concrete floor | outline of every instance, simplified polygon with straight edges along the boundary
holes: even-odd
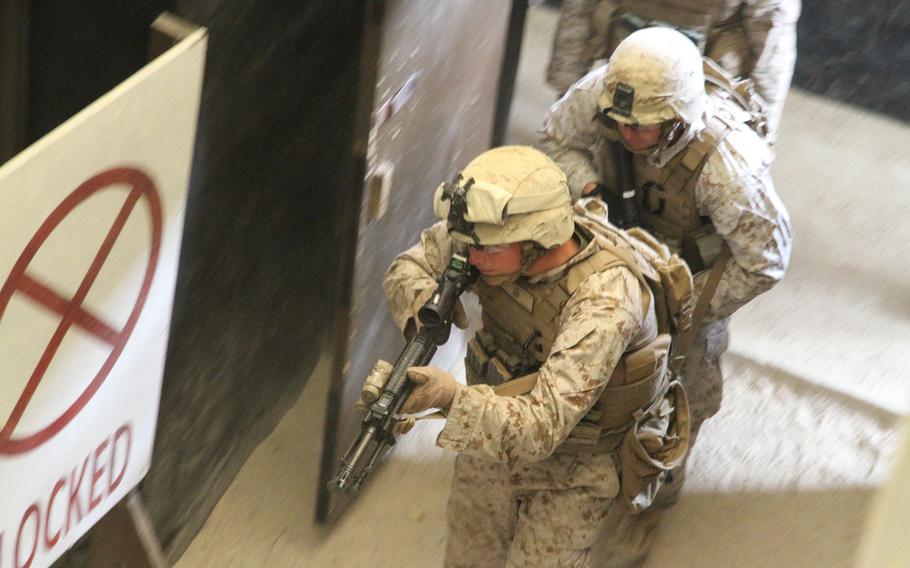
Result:
[[[910,355],[904,347],[910,334],[910,272],[905,264],[910,225],[902,222],[910,197],[903,187],[910,176],[910,127],[795,90],[787,102],[774,173],[779,192],[791,212],[796,239],[790,272],[782,285],[743,309],[734,319],[731,348],[723,363],[727,377],[724,409],[705,427],[692,457],[691,476],[683,498],[660,529],[649,567],[844,567],[853,565],[872,497],[886,477],[897,442],[899,416],[908,410],[907,373]],[[178,567],[420,567],[441,565],[445,534],[445,508],[454,457],[432,445],[441,423],[424,422],[402,440],[397,451],[374,476],[369,487],[330,531],[312,524],[321,439],[300,438],[321,431],[328,378],[323,365],[278,428],[249,459]],[[542,84],[556,14],[544,8],[530,9],[509,142],[530,143],[553,95]],[[459,364],[451,371],[464,375]]]

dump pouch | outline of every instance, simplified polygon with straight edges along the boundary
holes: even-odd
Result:
[[[690,421],[688,401],[680,381],[674,381],[667,386],[667,390],[646,410],[635,413],[633,426],[626,432],[620,451],[621,473],[621,492],[630,511],[636,514],[646,510],[652,503],[659,490],[666,482],[668,472],[681,465],[688,452],[690,444]]]

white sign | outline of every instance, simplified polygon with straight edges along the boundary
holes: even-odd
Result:
[[[143,478],[150,466],[203,74],[206,43],[205,30],[199,30],[0,168],[0,568],[42,568],[50,565]]]

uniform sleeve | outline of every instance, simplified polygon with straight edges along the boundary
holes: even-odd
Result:
[[[796,45],[797,23],[801,9],[800,0],[748,0],[744,10],[744,27],[751,54],[750,70],[749,74],[755,83],[757,91],[768,104],[769,125],[773,139],[780,121],[784,103],[792,78],[796,57]]]
[[[383,282],[383,287],[393,319],[403,332],[408,321],[430,297],[437,286],[437,280],[452,256],[452,242],[446,229],[445,221],[441,221],[423,231],[419,242],[396,257],[386,273]]]
[[[696,195],[701,213],[710,217],[719,235],[724,239],[732,254],[710,304],[706,319],[712,321],[726,317],[762,293],[770,289],[783,278],[789,262],[792,240],[789,216],[774,188],[767,162],[769,158],[757,164],[753,157],[752,163],[734,153],[719,156],[716,152],[709,159],[696,187]],[[696,275],[696,298],[707,280],[708,270]]]
[[[592,47],[595,34],[593,15],[598,0],[563,0],[555,35],[549,64],[547,70],[547,82],[559,93],[565,93],[571,85],[584,76],[590,68],[594,58]]]
[[[513,397],[499,396],[487,385],[460,386],[448,413],[446,425],[436,441],[439,447],[498,462],[536,462],[550,456],[597,400],[624,351],[641,326],[643,309],[638,281],[625,267],[619,267],[588,277],[568,302],[560,317],[560,328],[548,358],[540,370],[536,385],[529,394]]]
[[[569,89],[567,93],[551,107],[541,131],[541,145],[544,150],[566,173],[573,202],[579,198],[585,185],[590,182],[603,183],[595,165],[591,149],[597,142],[600,136],[599,127],[595,117],[599,109],[597,101],[601,90],[602,79],[606,72],[606,65],[592,71]]]

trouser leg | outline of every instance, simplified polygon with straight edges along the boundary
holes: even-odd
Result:
[[[718,412],[722,401],[723,379],[720,358],[728,346],[728,318],[714,322],[709,322],[703,325],[687,354],[685,363],[681,371],[679,379],[685,388],[688,400],[693,430],[698,428],[706,420]]]
[[[455,469],[448,506],[448,527],[445,560],[445,566],[449,568],[463,567],[467,568],[502,567],[505,563],[518,520],[518,503],[507,485],[507,470],[504,465],[477,459],[460,454],[456,459]]]
[[[686,460],[672,472],[671,481],[662,486],[649,509],[634,515],[621,498],[611,509],[605,522],[606,533],[603,537],[604,541],[597,547],[598,553],[592,566],[607,568],[636,568],[644,565],[651,548],[656,532],[664,513],[678,501],[686,476]],[[697,430],[693,428],[690,441],[694,444],[697,434]]]
[[[603,526],[603,522],[615,498],[603,496],[602,492],[588,487],[578,487],[569,489],[536,492],[521,499],[518,525],[505,566],[509,568],[530,568],[557,567],[588,568],[591,548]]]

